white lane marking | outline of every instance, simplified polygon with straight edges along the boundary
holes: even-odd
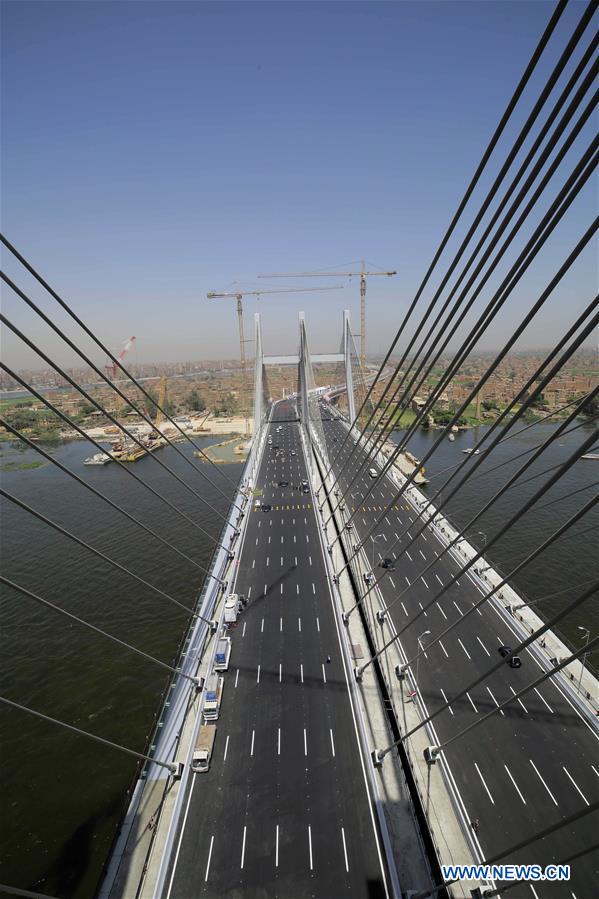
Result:
[[[427,589],[430,589],[428,584],[424,578],[425,577],[421,577],[421,579]]]
[[[400,539],[399,535],[394,530],[394,534],[397,540],[399,541]]]
[[[259,663],[257,671],[257,681],[256,681],[259,685],[260,679],[260,669],[261,667]]]
[[[406,549],[406,554],[410,560],[411,561],[413,561],[412,558],[407,550]]]
[[[320,632],[319,618],[317,616],[316,619],[317,631]]]
[[[420,535],[422,539],[426,542],[427,542],[427,538],[425,537],[423,533]]]
[[[448,703],[447,697],[443,689],[441,687],[440,690],[443,696],[445,703]],[[454,714],[452,709],[450,705],[448,705],[448,709],[451,715],[453,716]]]
[[[438,642],[440,646],[446,657],[447,658],[449,658],[448,654],[441,640],[438,641]]]
[[[282,676],[282,665],[280,662],[279,667],[279,681],[281,684]]]
[[[425,555],[422,551],[422,550],[419,549],[419,552],[423,558],[424,559],[426,560],[426,556]]]
[[[341,827],[342,840],[343,844],[346,872],[349,873],[348,856],[345,837],[344,829],[345,828]]]
[[[475,712],[477,713],[478,711],[473,701],[468,692],[466,692],[466,695],[472,706]]]
[[[590,804],[586,797],[582,792],[570,774],[566,767],[562,765],[563,770],[587,806]]]
[[[542,701],[549,710],[552,714],[553,710],[546,700],[544,698],[537,688],[535,687],[534,689],[537,694]]]
[[[236,672],[234,688],[238,687],[237,686],[239,674],[239,670],[238,668]]]
[[[525,805],[526,801],[523,796],[510,771],[504,763],[504,767],[510,779],[520,798]]]
[[[383,537],[386,542],[388,542],[388,538],[387,538],[386,534],[383,533]]]
[[[440,577],[435,573],[435,576],[441,585],[443,585],[443,583]]]
[[[281,583],[280,588],[280,593],[282,596],[283,592],[283,583]]]
[[[283,556],[281,556],[281,561],[280,563],[282,567],[284,563],[283,562]],[[282,588],[282,585],[281,586]]]
[[[482,642],[478,636],[476,638],[479,643],[488,656],[490,657],[490,654],[483,642]]]
[[[499,704],[494,696],[494,695],[488,686],[486,688],[494,702],[497,707],[499,708]],[[503,710],[500,710],[500,714],[504,717],[504,713]]]
[[[309,542],[309,535],[306,535],[306,541]]]
[[[296,584],[296,594],[299,595],[299,584]]]
[[[408,612],[402,600],[400,603],[406,616],[407,618],[408,616]]]
[[[223,762],[226,760],[229,742],[229,735],[227,735],[226,740],[223,758]]]
[[[208,857],[205,874],[205,882],[207,882],[209,874],[210,865],[213,846],[214,840],[214,835],[212,835],[211,838],[209,849]]]
[[[528,714],[528,712],[525,706],[520,699],[517,699],[518,703],[519,703],[526,714]],[[516,691],[510,686],[511,691],[514,696],[516,695]]]
[[[256,546],[258,544],[258,540],[259,538],[257,537],[255,542]]]
[[[245,635],[246,626],[247,622],[244,622],[243,628],[242,631],[242,637],[246,636]]]
[[[484,779],[476,762],[474,766],[485,789],[487,793],[492,804],[494,804],[494,800]]]
[[[280,757],[281,743],[281,733],[280,728],[278,728],[277,749],[277,753]]]
[[[294,543],[298,542],[296,541],[296,537],[294,534],[293,539]]]
[[[389,580],[393,588],[396,589],[396,586],[391,576],[389,576]]]
[[[282,632],[283,628],[283,621],[281,616],[280,618],[280,632]]]
[[[312,560],[310,555],[309,558],[309,565],[312,566]]]
[[[313,594],[316,595],[316,592],[315,585],[313,582],[312,585]]]
[[[438,602],[437,600],[436,604],[439,610],[445,619],[447,620],[447,616]]]
[[[426,611],[424,611],[424,607],[423,607],[421,602],[419,602],[419,605],[424,614],[425,617],[429,617],[428,616]]]
[[[455,607],[461,616],[463,615],[462,611],[461,610],[455,601],[452,601]]]
[[[309,854],[309,860],[310,870],[313,870],[313,860],[312,847],[311,828],[309,824],[308,829]]]
[[[264,618],[262,618],[261,623],[261,633],[263,633],[264,629]]]
[[[321,667],[322,667],[323,681],[326,685],[326,674],[324,664],[322,664]]]
[[[301,682],[303,685],[304,681],[303,664],[300,664],[300,674]]]
[[[594,765],[591,765],[591,767],[595,774],[599,777],[599,772],[595,767]]]
[[[271,540],[271,536],[269,536],[268,539],[268,543],[270,546]]]
[[[264,587],[263,595],[266,596],[267,594],[267,585],[265,582]]]
[[[413,538],[409,531],[409,530],[406,531],[407,535],[411,542],[412,540],[413,542]]]
[[[250,752],[250,756],[253,756],[254,748],[255,731],[253,730],[252,729],[251,747]]]
[[[269,567],[269,557],[267,556],[266,562],[266,566]]]
[[[301,633],[301,618],[298,617],[298,629]]]
[[[281,545],[284,541],[284,538],[285,537],[281,536]]]
[[[250,586],[248,590],[248,592],[247,596],[248,600],[250,599],[251,595],[252,587]]]
[[[530,758],[529,761],[536,773],[555,805],[558,806],[558,803],[544,780],[541,775],[533,761]]]
[[[464,652],[468,658],[470,661],[471,659],[471,657],[460,638],[458,638],[458,641]]]
[[[409,579],[404,574],[404,577],[407,583],[408,587],[411,586]]]
[[[252,563],[252,568],[255,568],[255,558]]]
[[[278,867],[279,861],[279,826],[277,823],[276,827],[275,848],[275,867]]]
[[[333,732],[331,728],[330,731],[330,737],[332,753],[333,757],[335,757],[335,747],[334,743]]]
[[[304,755],[307,756],[307,739],[306,728],[303,729],[304,743]]]
[[[245,847],[246,841],[246,826],[244,826],[243,833],[242,849],[241,858],[241,862],[240,866],[242,870],[244,866]]]

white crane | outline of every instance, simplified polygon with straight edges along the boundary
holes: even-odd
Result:
[[[363,368],[365,366],[366,358],[366,281],[367,277],[382,275],[390,277],[396,275],[398,271],[367,271],[365,267],[365,263],[362,259],[360,271],[330,272],[309,272],[287,273],[270,273],[257,275],[261,278],[298,277],[360,277],[361,316],[360,353],[360,361]]]

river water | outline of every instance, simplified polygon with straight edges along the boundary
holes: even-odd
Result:
[[[93,896],[135,773],[134,759],[14,709],[0,706],[3,750],[1,757],[3,807],[0,882],[69,899]],[[8,588],[2,592],[1,695],[132,748],[143,751],[166,683],[164,671]],[[187,623],[187,614],[8,502],[2,502],[3,575],[166,662],[173,662]],[[191,605],[201,585],[202,573],[48,463],[40,468],[2,471],[4,488],[182,602]],[[95,450],[80,441],[53,448],[52,454],[200,564],[209,564],[211,543],[191,524],[178,516],[114,464],[98,468],[83,467],[83,458]],[[515,584],[531,598],[565,591],[539,606],[548,616],[583,590],[578,585],[596,576],[597,535],[587,531],[592,522],[589,516],[573,530],[586,534],[560,542],[517,576]],[[506,572],[590,497],[591,489],[532,513],[488,552]],[[148,456],[131,469],[216,537],[220,530],[220,519]],[[449,517],[462,527],[515,468],[514,463],[465,486],[449,504]],[[512,491],[469,529],[481,546],[540,484],[540,480]],[[462,453],[484,430],[461,432],[452,444],[445,439],[427,466],[428,495],[448,477],[440,472],[466,459]],[[169,447],[157,454],[222,514],[229,502]],[[538,444],[553,433],[556,425],[538,425],[497,448],[482,472]],[[598,481],[598,462],[580,460],[539,505]],[[561,628],[566,638],[580,646],[580,626],[599,629],[599,614],[595,598],[569,617]],[[529,474],[562,462],[591,429],[587,424],[576,433],[556,441]],[[40,459],[35,452],[3,444],[0,455],[4,468]],[[410,450],[421,459],[440,434],[419,430],[410,442]],[[194,459],[189,444],[178,447],[231,496],[234,488],[218,473]],[[236,483],[243,466],[229,464],[218,469]]]

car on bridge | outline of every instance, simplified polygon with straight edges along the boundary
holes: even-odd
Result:
[[[393,558],[389,557],[385,557],[379,563],[382,568],[389,570],[394,570],[395,566]]]
[[[282,480],[278,482],[278,486],[281,487],[287,487],[289,486],[289,482],[286,480]]]
[[[506,663],[512,668],[521,668],[522,662],[519,656],[514,656],[508,659],[507,659]],[[501,645],[498,649],[499,654],[504,658],[508,657],[512,652],[512,647],[505,645]]]
[[[270,504],[263,504],[261,505],[261,509],[263,512],[267,512],[272,511],[272,505]]]

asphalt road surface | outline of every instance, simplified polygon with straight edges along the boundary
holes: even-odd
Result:
[[[342,447],[348,429],[330,408],[321,403],[328,449],[342,492],[362,464],[362,470],[345,498],[347,515],[353,515],[353,532],[361,541],[368,533],[365,550],[377,578],[385,571],[379,564],[387,556],[397,560],[394,570],[387,572],[378,586],[397,632],[413,621],[399,639],[408,661],[417,654],[419,643],[426,651],[417,664],[417,683],[420,701],[430,714],[449,700],[451,706],[432,722],[439,741],[445,741],[534,680],[550,667],[544,653],[534,646],[523,652],[521,669],[503,667],[461,699],[451,702],[453,696],[497,662],[499,645],[515,646],[525,637],[509,614],[490,601],[466,618],[464,614],[488,591],[475,575],[465,574],[436,601],[436,596],[462,566],[451,553],[443,554],[444,544],[432,527],[418,537],[409,529],[417,514],[405,499],[391,503],[398,489],[388,477],[370,478],[364,447],[350,439]],[[571,692],[559,678],[552,678],[448,747],[445,754],[460,801],[466,826],[478,821],[477,833],[473,833],[483,860],[597,801],[599,794],[599,757],[597,725],[581,712]],[[593,814],[502,861],[508,863],[555,864],[598,841],[599,815]],[[595,851],[573,862],[569,883],[527,883],[505,892],[512,899],[558,899],[591,899],[599,895],[599,853]],[[459,624],[445,637],[434,643],[434,638],[457,620]],[[391,502],[383,521],[370,529]],[[437,764],[432,777],[442,777]]]
[[[289,401],[276,404],[269,429],[273,444],[266,446],[257,484],[263,491],[260,501],[273,507],[268,512],[252,505],[236,578],[236,591],[248,596],[248,606],[231,632],[232,646],[210,771],[191,776],[165,884],[164,899],[280,897],[286,899],[353,897],[364,899],[388,896],[388,879],[361,758],[311,496],[300,489],[307,475],[294,407]]]

